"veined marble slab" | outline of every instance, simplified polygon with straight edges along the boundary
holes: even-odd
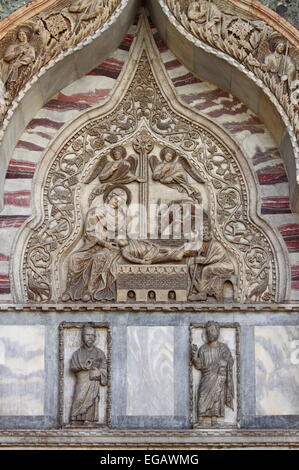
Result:
[[[44,414],[44,397],[45,387],[44,376],[45,372],[44,355],[44,344],[45,330],[44,326],[8,325],[0,326],[0,416],[40,416]]]
[[[167,326],[157,327],[130,326],[127,330],[127,415],[132,416],[170,416],[174,415],[174,327]]]
[[[299,415],[299,326],[260,326],[255,328],[255,350],[256,384],[256,415]]]

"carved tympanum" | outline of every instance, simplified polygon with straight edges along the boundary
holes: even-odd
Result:
[[[232,150],[225,134],[209,122],[207,126],[189,111],[175,112],[173,97],[170,105],[165,96],[174,92],[170,88],[164,93],[165,76],[159,84],[152,71],[148,54],[154,54],[147,42],[147,52],[140,53],[133,73],[128,71],[126,92],[119,98],[116,91],[115,105],[108,112],[97,110],[94,118],[67,134],[43,174],[43,201],[42,223],[34,219],[24,229],[19,244],[27,248],[23,252],[21,288],[15,295],[24,301],[24,297],[30,302],[115,302],[200,302],[207,301],[266,302],[281,298],[286,283],[278,283],[279,274],[275,252],[281,253],[281,249],[274,249],[273,242],[279,244],[256,213],[255,202],[250,205],[248,192],[250,187],[251,201],[254,201],[255,183],[239,149]],[[16,266],[16,277],[20,270]],[[198,225],[200,217],[203,223]]]
[[[194,427],[206,424],[206,417],[211,421],[210,425],[214,426],[221,423],[221,418],[225,418],[225,408],[228,407],[234,410],[234,389],[233,366],[234,362],[231,351],[227,345],[219,341],[220,327],[218,323],[210,320],[205,326],[206,343],[199,348],[195,345],[192,346],[191,360],[194,367],[201,372],[201,376],[197,392],[197,404],[196,402],[197,415]]]

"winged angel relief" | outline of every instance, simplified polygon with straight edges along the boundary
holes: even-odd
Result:
[[[222,302],[226,301],[249,302],[266,302],[277,298],[277,286],[285,285],[278,276],[273,246],[280,246],[274,235],[266,231],[265,224],[255,213],[254,191],[255,183],[242,153],[214,124],[202,122],[205,118],[189,114],[184,117],[171,108],[153,74],[146,53],[141,53],[133,75],[128,78],[128,89],[121,102],[117,98],[108,114],[98,114],[91,122],[87,116],[84,125],[62,144],[54,158],[44,179],[43,204],[44,223],[33,221],[34,229],[25,230],[21,249],[25,245],[23,269],[24,294],[30,302],[52,301],[73,302]]]

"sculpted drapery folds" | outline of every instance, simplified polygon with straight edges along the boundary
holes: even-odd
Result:
[[[89,203],[91,204],[95,197],[103,193],[109,186],[119,184],[127,184],[134,181],[141,182],[145,181],[135,175],[137,164],[137,159],[133,156],[127,157],[126,149],[122,146],[117,146],[110,150],[110,161],[105,154],[98,160],[95,166],[87,177],[85,181],[86,184],[91,183],[96,178],[98,178],[100,184],[94,189],[89,197]]]
[[[13,44],[9,45],[5,51],[3,59],[1,65],[1,73],[3,82],[6,83],[8,82],[6,81],[15,82],[19,79],[19,69],[23,66],[27,66],[32,63],[35,59],[36,54],[33,46],[29,43],[26,31],[21,29],[18,33],[17,36],[18,43]]]
[[[198,389],[197,398],[197,425],[203,424],[203,418],[211,418],[211,425],[217,424],[217,418],[223,418],[225,415],[225,406],[234,409],[234,392],[233,365],[234,361],[230,350],[227,345],[219,341],[220,328],[218,323],[210,321],[205,325],[206,343],[199,348],[195,345],[192,346],[192,363],[195,368],[201,372],[201,376]]]
[[[112,300],[115,298],[116,264],[120,254],[119,247],[115,241],[117,236],[121,236],[121,229],[126,227],[126,218],[124,206],[129,203],[130,197],[129,191],[121,188],[116,188],[108,190],[104,200],[105,206],[92,208],[87,213],[84,230],[84,243],[83,247],[73,253],[70,257],[68,271],[67,287],[62,297],[62,301],[75,300],[81,300],[85,301],[94,300]]]
[[[206,300],[208,296],[214,296],[219,302],[224,302],[224,285],[227,280],[231,281],[231,277],[234,273],[234,266],[228,253],[220,243],[212,237],[209,225],[206,223],[203,228],[203,245],[198,257],[195,257],[194,261],[190,266],[190,272],[191,282],[188,300]]]
[[[94,423],[98,421],[98,408],[100,397],[100,388],[107,385],[107,360],[104,352],[100,349],[94,346],[96,339],[96,331],[94,327],[87,324],[82,328],[82,347],[73,353],[70,364],[70,370],[76,375],[76,382],[70,417],[71,422],[82,422],[82,424]]]

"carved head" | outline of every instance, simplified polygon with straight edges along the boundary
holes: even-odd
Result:
[[[126,203],[128,206],[131,202],[131,193],[129,189],[122,185],[119,186],[112,189],[108,187],[106,191],[104,192],[103,199],[104,203],[109,205],[112,208],[116,210],[120,207],[123,207]]]
[[[23,43],[26,42],[28,42],[27,32],[24,30],[22,29],[18,31],[17,36],[18,40]]]
[[[285,51],[285,43],[283,41],[279,41],[276,45],[275,50],[277,52],[280,54],[283,54]]]
[[[87,348],[91,348],[94,344],[96,339],[96,333],[95,328],[91,325],[85,324],[82,331],[82,339],[83,343]]]
[[[205,326],[205,331],[208,344],[209,343],[213,342],[218,340],[220,332],[220,327],[218,323],[213,321],[208,321]]]
[[[110,154],[112,158],[116,161],[123,160],[126,156],[126,149],[122,146],[117,146],[112,149],[111,148]]]
[[[111,208],[116,209],[125,204],[126,204],[127,200],[127,194],[123,189],[119,188],[114,188],[114,189],[110,191],[107,195],[105,199],[105,203],[107,203]]]
[[[160,158],[167,163],[169,163],[175,160],[177,156],[177,154],[175,150],[169,147],[163,147],[160,153]]]

